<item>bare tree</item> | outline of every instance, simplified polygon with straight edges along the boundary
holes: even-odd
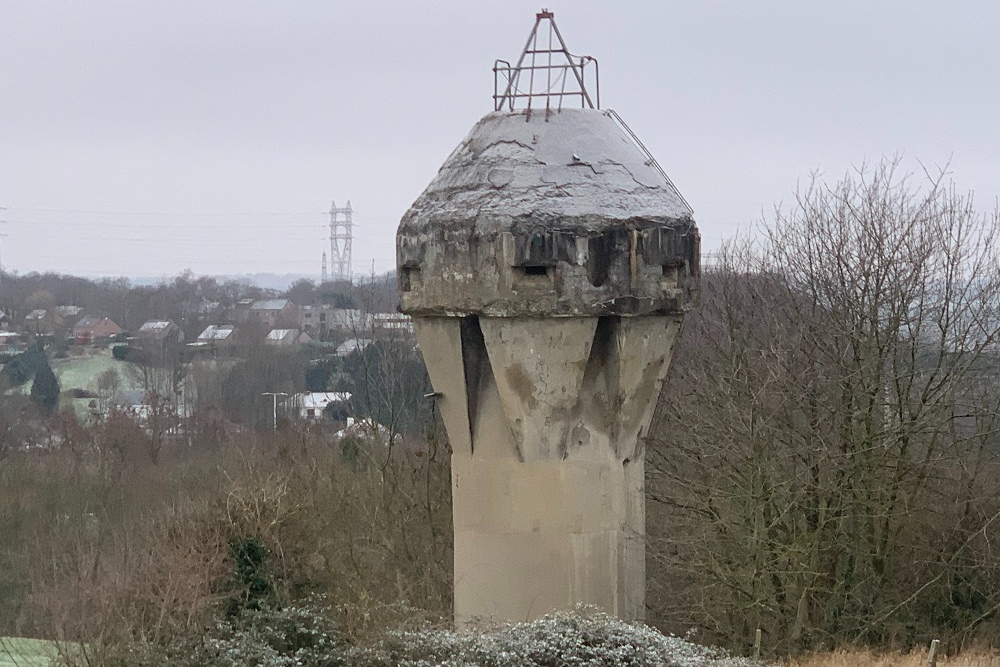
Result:
[[[706,276],[704,308],[690,320],[678,350],[670,389],[663,403],[660,441],[650,447],[653,616],[665,623],[696,622],[732,646],[749,645],[757,627],[772,648],[790,650],[858,641],[881,643],[922,641],[930,630],[961,640],[983,631],[1000,607],[1000,564],[990,549],[998,530],[998,385],[1000,381],[1000,264],[995,244],[998,219],[975,214],[970,201],[935,178],[921,190],[890,161],[858,172],[829,187],[815,179],[789,210],[762,225],[760,240],[742,239],[727,246],[719,267]]]
[[[412,331],[406,328],[386,326],[377,320],[375,314],[383,311],[388,294],[392,293],[387,286],[387,278],[373,276],[357,288],[354,297],[360,308],[350,327],[351,336],[359,342],[358,349],[344,359],[342,368],[349,379],[347,388],[352,394],[352,404],[356,417],[365,420],[371,432],[367,440],[386,443],[385,454],[378,456],[383,469],[392,455],[393,447],[405,433],[420,435],[431,419],[430,402],[425,396],[430,392],[430,383]]]
[[[115,370],[109,368],[97,376],[98,406],[101,414],[105,414],[110,408],[121,386],[121,378]]]

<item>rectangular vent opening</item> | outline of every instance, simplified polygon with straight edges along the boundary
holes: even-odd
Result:
[[[412,291],[414,283],[419,281],[420,269],[415,267],[403,267],[400,272],[400,289],[404,292]]]
[[[512,288],[517,289],[540,290],[548,290],[554,288],[555,267],[536,264],[512,267]]]

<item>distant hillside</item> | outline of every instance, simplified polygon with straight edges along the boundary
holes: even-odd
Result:
[[[214,274],[210,276],[221,282],[228,281],[234,281],[243,282],[262,289],[284,292],[296,281],[304,279],[310,280],[316,283],[320,283],[320,277],[315,274],[300,274],[244,273],[242,274],[228,274],[222,275]],[[128,278],[134,286],[153,286],[172,281],[177,275],[168,276],[145,276]],[[355,274],[355,283],[370,280],[370,275]]]
[[[255,273],[247,274],[212,275],[212,277],[220,281],[233,281],[244,282],[257,287],[268,290],[285,291],[297,280],[306,279],[319,283],[319,276],[314,274],[286,274]],[[132,284],[139,286],[153,286],[172,281],[175,276],[138,277],[129,278]]]

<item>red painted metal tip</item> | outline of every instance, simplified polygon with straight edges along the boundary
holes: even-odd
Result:
[[[536,19],[546,19],[546,18],[550,19],[554,18],[554,12],[552,12],[547,9],[543,8],[540,12],[536,14]]]

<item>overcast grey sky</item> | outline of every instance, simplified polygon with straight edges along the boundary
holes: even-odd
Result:
[[[429,2],[96,0],[87,2],[0,0],[0,205],[8,206],[0,250],[3,266],[22,273],[46,270],[89,275],[163,276],[190,269],[198,273],[319,273],[331,199],[355,207],[354,269],[384,271],[394,266],[394,235],[398,220],[473,124],[492,108],[493,60],[518,57],[540,2],[450,0]],[[948,164],[958,189],[974,191],[981,210],[993,209],[1000,184],[1000,1],[876,0],[721,2],[560,0],[548,3],[571,50],[600,60],[602,104],[621,113],[693,206],[706,251],[785,200],[813,169],[834,180],[854,164],[900,153],[910,168]]]

